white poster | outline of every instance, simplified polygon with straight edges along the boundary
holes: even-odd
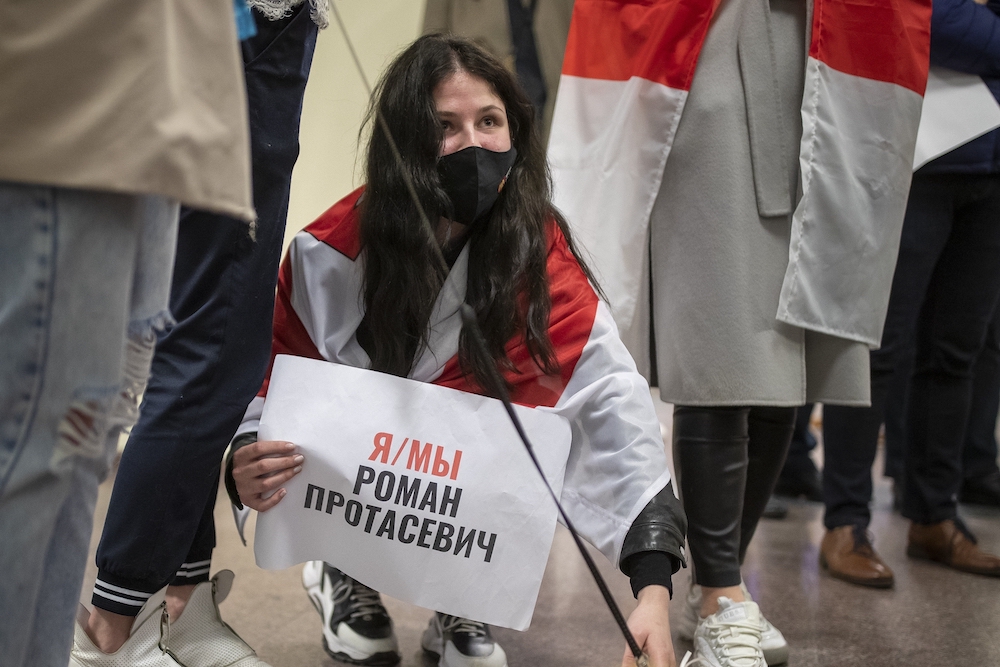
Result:
[[[557,511],[500,401],[469,393],[337,364],[281,355],[275,361],[259,431],[260,440],[292,441],[306,458],[301,472],[285,485],[288,494],[278,505],[258,517],[254,548],[259,567],[282,569],[309,560],[324,560],[376,590],[422,607],[518,630],[528,628],[555,530]],[[545,473],[557,494],[561,492],[571,437],[569,421],[541,410],[516,407]]]
[[[981,77],[932,66],[930,70],[924,98],[914,157],[914,171],[934,159],[1000,126],[1000,106]]]

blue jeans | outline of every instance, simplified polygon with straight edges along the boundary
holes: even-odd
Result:
[[[166,307],[175,243],[178,205],[159,197],[105,193],[0,182],[0,413],[0,603],[0,657],[5,667],[66,667],[91,533],[97,487],[109,469],[119,432],[134,422],[152,354],[156,331],[171,322]]]
[[[912,345],[915,350],[914,371],[909,381],[905,431],[906,435],[904,516],[922,524],[929,524],[957,517],[956,495],[961,484],[963,444],[972,402],[973,366],[984,345],[1000,293],[1000,175],[917,175],[913,178],[880,350],[871,352],[872,407],[824,406],[824,473],[825,525],[830,529],[843,525],[869,525],[872,487],[871,468],[875,456],[878,432],[894,372]]]

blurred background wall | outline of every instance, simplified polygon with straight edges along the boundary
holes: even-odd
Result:
[[[286,247],[292,236],[330,206],[363,182],[362,162],[358,157],[358,132],[365,113],[368,97],[339,28],[332,16],[330,27],[320,32],[309,81],[306,89],[300,135],[301,152],[293,173],[290,205],[286,233]],[[425,0],[336,0],[350,37],[357,51],[366,75],[373,85],[392,58],[420,34],[425,10]]]

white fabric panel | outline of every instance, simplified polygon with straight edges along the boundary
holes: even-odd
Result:
[[[430,318],[428,344],[418,356],[409,376],[413,379],[430,383],[441,375],[447,362],[458,353],[462,321],[459,309],[465,300],[467,285],[469,246],[466,244],[448,275],[436,302]]]
[[[914,171],[934,159],[987,133],[1000,126],[1000,106],[982,77],[941,67],[932,67],[929,71],[927,86],[924,96],[913,166]]]
[[[643,255],[647,252],[648,222],[687,93],[636,77],[623,81],[609,81],[563,75],[560,81],[548,151],[554,186],[553,202],[566,217],[580,245],[592,258],[591,266],[614,308],[614,316],[625,341],[631,343],[649,334],[636,325],[639,312],[637,295],[645,293],[640,287],[643,279]]]
[[[643,507],[671,480],[660,430],[647,383],[636,370],[635,363],[619,337],[617,327],[606,305],[599,303],[590,336],[568,384],[554,408],[538,408],[568,418],[572,427],[572,442],[562,497],[566,509],[577,530],[617,566],[626,532]],[[368,367],[368,360],[353,335],[363,315],[357,298],[361,266],[305,233],[298,234],[290,250],[293,264],[292,304],[304,326],[326,360],[362,368]],[[457,350],[461,321],[456,308],[464,296],[468,264],[466,248],[451,271],[448,282],[455,281],[455,290],[446,284],[432,318],[431,344],[435,353],[422,352],[412,377],[422,381],[433,381]],[[251,401],[237,435],[257,430],[265,401],[258,397]]]
[[[568,385],[554,408],[539,408],[557,413],[571,422],[573,442],[569,457],[561,500],[576,529],[614,564],[618,564],[624,539],[635,518],[647,504],[670,480],[664,445],[649,388],[622,342],[608,307],[600,301],[590,336]]]
[[[371,361],[356,340],[355,332],[363,317],[361,288],[363,275],[361,262],[351,259],[305,232],[297,235],[290,249],[293,270],[292,305],[317,349],[325,360],[367,369]],[[459,255],[440,293],[430,320],[429,347],[424,349],[414,365],[410,378],[422,381],[431,381],[440,375],[447,361],[457,353],[461,321],[459,309],[465,298],[468,261],[467,245]]]
[[[808,63],[802,112],[803,126],[800,161],[803,194],[793,218],[788,265],[781,292],[777,318],[789,324],[876,346],[880,344],[910,182],[917,129],[923,97],[908,88],[842,73],[811,57]]]
[[[363,318],[361,295],[362,275],[359,264],[306,232],[300,232],[293,240],[289,250],[292,273],[291,304],[320,355],[326,360],[363,368],[369,366],[370,360],[356,340],[355,333]]]

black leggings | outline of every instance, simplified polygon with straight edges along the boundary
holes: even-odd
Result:
[[[673,426],[673,450],[682,499],[688,520],[688,536],[695,580],[700,585],[717,588],[740,585],[740,567],[748,546],[783,465],[792,434],[796,409],[781,407],[697,407],[675,406]]]

